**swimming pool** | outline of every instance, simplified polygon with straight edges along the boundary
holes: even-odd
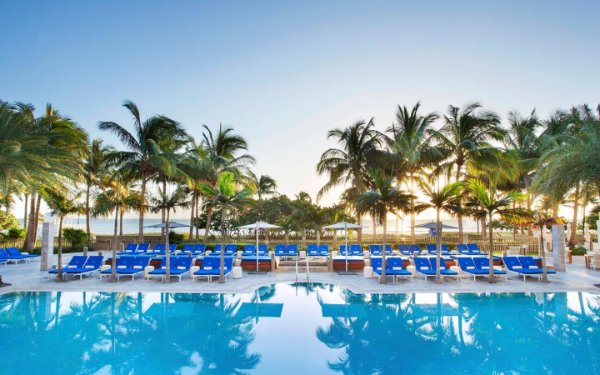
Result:
[[[196,374],[323,374],[330,373],[363,374],[489,373],[555,374],[574,373],[583,374],[600,373],[600,296],[586,293],[477,294],[438,294],[360,295],[332,285],[299,283],[265,286],[250,294],[75,293],[19,293],[0,296],[0,373],[92,374],[167,373]]]

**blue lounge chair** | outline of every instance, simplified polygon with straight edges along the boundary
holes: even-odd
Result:
[[[307,255],[310,257],[329,257],[329,249],[328,245],[322,244],[318,246],[315,244],[309,244],[307,247]]]
[[[362,256],[364,255],[361,247],[359,244],[351,244],[353,245],[349,245],[349,251],[347,255],[350,256]],[[340,245],[339,255],[341,255],[345,256],[346,254],[346,245]]]
[[[181,251],[187,253],[192,253],[194,251],[194,247],[195,245],[191,243],[187,243],[183,245],[183,247]]]
[[[457,244],[456,246],[459,253],[463,255],[471,255],[470,250],[469,250],[467,245],[465,244]]]
[[[465,256],[456,258],[460,269],[460,271],[473,277],[474,282],[478,276],[483,277],[489,277],[489,269],[490,271],[489,261],[487,258],[479,257],[471,257]],[[506,271],[498,270],[494,269],[494,274],[499,276],[503,275],[507,275]]]
[[[83,268],[88,258],[87,256],[77,255],[75,256],[74,256],[69,260],[68,264],[63,266],[62,270],[64,274],[66,269],[79,269]],[[58,268],[54,268],[48,271],[48,279],[50,279],[50,275],[57,275],[58,273]]]
[[[142,274],[147,266],[148,266],[150,261],[150,257],[135,257],[130,264],[126,265],[122,267],[117,266],[116,273],[118,281],[121,276],[131,276],[131,279],[134,280],[136,275]]]
[[[436,272],[435,268],[432,268],[429,258],[423,257],[415,257],[413,260],[415,266],[416,272],[417,272],[425,276],[426,281],[428,277],[434,277],[436,276]]]
[[[419,245],[413,244],[411,245],[409,245],[409,247],[411,255],[414,255],[416,253],[417,255],[421,254],[421,249]]]
[[[540,278],[543,273],[542,269],[534,258],[530,256],[522,256],[518,257],[520,262],[524,269],[531,270],[539,270],[540,272]],[[556,274],[556,271],[551,269],[547,269],[546,271],[547,275],[552,275]]]
[[[136,253],[138,244],[132,243],[128,243],[122,252],[117,252],[117,255],[133,255]]]
[[[523,277],[523,281],[526,281],[526,277],[529,276],[537,277],[539,279],[543,273],[543,270],[536,266],[535,268],[529,266],[525,267],[522,263],[522,258],[530,258],[535,264],[535,260],[530,257],[505,256],[502,258],[508,272]],[[527,264],[528,260],[525,261]]]
[[[199,256],[204,255],[206,249],[206,245],[204,244],[184,244],[184,245],[180,253],[184,253],[188,254],[192,256]]]
[[[116,259],[116,269],[115,274],[121,269],[127,269],[132,267],[133,263],[136,258],[145,259],[149,259],[149,257],[124,256],[121,256]],[[109,268],[107,268],[100,271],[100,279],[111,276],[112,272],[112,266]],[[112,262],[112,258],[110,261]],[[117,278],[118,280],[118,275]]]
[[[435,244],[427,244],[426,247],[426,249],[430,255],[436,255],[437,251],[437,245]],[[444,255],[448,255],[451,253],[450,252],[447,245],[446,244],[442,244],[441,247],[441,254]]]
[[[282,257],[294,257],[298,256],[298,248],[296,244],[291,244],[287,245],[283,244],[277,244],[275,248],[275,256]]]
[[[16,261],[21,261],[30,262],[32,258],[37,258],[41,256],[37,254],[30,254],[26,252],[21,252],[15,247],[7,247],[5,251],[9,254],[10,258]]]
[[[396,257],[386,258],[386,276],[392,276],[394,282],[399,277],[412,277],[412,274],[407,270],[404,267],[402,258]],[[371,264],[374,273],[378,275],[380,280],[382,273],[382,257],[372,257],[371,260]]]
[[[256,245],[245,245],[242,254],[242,256],[256,256],[257,254],[256,249]],[[266,256],[268,253],[268,249],[266,245],[262,244],[260,244],[258,250],[258,256]]]
[[[485,257],[479,256],[474,256],[473,259],[474,263],[477,268],[485,271],[489,273],[490,265],[489,259]],[[494,275],[502,276],[503,274],[507,279],[507,272],[503,270],[495,269],[494,270]]]
[[[147,253],[150,247],[150,244],[148,243],[141,243],[143,244],[138,244],[138,246],[136,250],[136,255],[143,254]]]
[[[211,281],[213,276],[220,277],[220,257],[211,256],[209,257],[205,257],[203,261],[202,267],[197,271],[192,274],[192,279],[206,277],[209,282]],[[224,274],[226,279],[228,278],[232,270],[233,266],[233,257],[224,257]]]
[[[68,275],[79,276],[81,280],[85,274],[90,274],[97,271],[101,268],[104,257],[102,256],[88,256],[85,263],[82,268],[67,268],[66,270],[62,270],[66,278]]]
[[[375,244],[371,244],[370,246],[369,244],[369,251],[371,256],[381,256],[382,254],[382,245]],[[390,244],[386,244],[386,255],[391,255],[392,253],[392,249]]]
[[[169,271],[171,277],[178,277],[180,282],[182,276],[189,272],[192,264],[193,258],[188,256],[171,256],[170,259],[170,273]],[[165,281],[166,273],[166,258],[162,258],[160,266],[156,268],[148,273],[148,278],[155,276],[160,276],[163,282]]]
[[[471,255],[485,255],[485,253],[482,253],[478,245],[474,243],[471,243],[467,245],[469,251]]]
[[[445,259],[441,257],[440,262],[440,273],[442,277],[442,278],[449,277],[453,277],[458,281],[460,280],[458,276],[460,275],[455,271],[451,270],[450,269],[446,267]],[[435,257],[430,257],[429,259],[433,270],[435,271],[436,270],[437,260]]]
[[[233,244],[226,244],[225,247],[225,256],[230,256],[235,255],[235,254],[237,250],[237,245]],[[222,246],[220,245],[222,244],[216,244],[212,252],[211,251],[211,255],[220,255]]]
[[[4,264],[6,266],[8,264],[9,260],[6,252],[0,252],[0,263]]]

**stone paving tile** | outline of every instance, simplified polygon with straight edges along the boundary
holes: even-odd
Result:
[[[459,292],[542,292],[583,291],[599,293],[600,289],[593,285],[600,282],[600,272],[585,269],[582,258],[576,257],[574,263],[567,266],[567,272],[558,274],[552,278],[550,284],[542,283],[533,278],[525,282],[518,278],[500,279],[496,284],[490,284],[484,279],[478,279],[475,283],[470,276],[457,281],[448,279],[442,284],[437,284],[430,279],[426,281],[420,276],[410,280],[400,280],[396,283],[379,284],[376,279],[365,279],[362,274],[350,275],[340,275],[330,272],[312,272],[308,277],[304,272],[297,275],[293,272],[275,272],[264,274],[244,274],[241,279],[230,279],[225,283],[201,281],[193,281],[187,276],[180,283],[175,279],[169,283],[163,283],[158,279],[147,281],[141,277],[133,281],[123,279],[117,283],[110,282],[107,278],[100,280],[97,274],[85,277],[81,280],[71,278],[67,281],[57,281],[55,277],[47,278],[47,273],[39,270],[40,264],[39,260],[15,265],[0,266],[0,274],[6,284],[11,282],[12,286],[0,288],[0,294],[18,291],[91,291],[114,292],[166,292],[197,293],[230,293],[234,292],[249,293],[261,286],[278,283],[309,282],[329,283],[344,287],[356,293],[391,293],[436,292],[454,293]],[[66,259],[70,258],[70,253]]]

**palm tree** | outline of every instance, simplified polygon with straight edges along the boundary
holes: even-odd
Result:
[[[444,186],[440,190],[439,186],[433,187],[429,184],[420,181],[420,188],[429,201],[422,204],[426,207],[436,209],[436,241],[437,245],[436,254],[436,281],[441,282],[440,268],[442,240],[442,225],[440,217],[442,211],[446,212],[450,214],[454,214],[460,209],[459,200],[462,194],[464,187],[461,182],[450,183]]]
[[[57,276],[60,281],[63,277],[62,268],[62,237],[63,223],[64,219],[67,215],[84,213],[85,209],[82,205],[78,203],[79,195],[70,196],[60,191],[47,190],[43,192],[45,201],[51,209],[53,215],[59,217],[58,238],[58,247],[57,251],[58,259],[58,274]]]
[[[242,136],[235,134],[233,128],[223,128],[222,124],[214,135],[208,126],[203,125],[204,128],[202,144],[206,174],[206,181],[215,189],[221,173],[228,172],[237,175],[247,171],[247,167],[255,162],[254,158],[245,152],[248,146],[246,141]],[[213,206],[210,204],[206,204],[207,218],[204,242],[207,243],[211,224]]]
[[[170,253],[168,243],[169,245],[169,236],[170,214],[172,210],[175,214],[177,208],[185,208],[189,207],[189,203],[186,199],[186,195],[183,189],[179,188],[175,189],[170,195],[163,189],[159,188],[159,196],[151,198],[153,203],[152,210],[154,212],[166,212],[166,219],[164,222],[163,220],[166,246],[165,259],[166,260],[165,265],[166,269],[165,282],[170,282]]]
[[[550,215],[546,212],[542,210],[537,211],[533,212],[529,219],[530,223],[535,227],[539,228],[540,232],[540,253],[542,261],[542,281],[548,283],[547,272],[547,266],[545,256],[545,247],[544,232],[547,226],[549,226],[560,223],[557,219]]]
[[[249,189],[238,189],[235,179],[235,175],[227,171],[220,174],[215,187],[209,183],[202,183],[201,190],[206,197],[210,199],[210,203],[211,207],[221,210],[221,228],[222,250],[225,246],[225,237],[227,228],[228,212],[238,211],[251,204],[250,196],[253,194]],[[219,282],[225,283],[224,268],[224,251],[221,251],[220,262],[220,275]]]
[[[126,101],[123,105],[133,117],[133,133],[116,123],[108,121],[102,121],[98,125],[101,130],[107,130],[113,133],[118,137],[128,150],[114,153],[113,157],[116,163],[125,173],[141,181],[141,201],[139,215],[139,241],[143,243],[144,229],[144,213],[146,209],[146,196],[147,184],[150,178],[157,172],[150,159],[160,153],[159,142],[163,139],[187,139],[187,135],[177,122],[167,117],[160,115],[153,116],[142,122],[140,112],[136,104],[130,101]]]
[[[498,215],[510,218],[510,217],[519,216],[520,211],[512,207],[513,203],[520,201],[524,198],[522,193],[515,191],[504,194],[499,194],[494,184],[490,184],[488,188],[480,181],[475,179],[471,179],[468,186],[470,195],[470,200],[466,205],[475,211],[479,211],[486,214],[489,223],[488,227],[489,233],[489,260],[491,265],[493,265],[493,228],[492,224],[494,215]],[[489,281],[494,283],[494,267],[492,266],[489,272]]]
[[[123,217],[126,210],[131,208],[140,207],[142,198],[140,193],[132,190],[128,178],[117,172],[110,176],[106,176],[102,182],[100,193],[96,195],[94,203],[93,212],[93,216],[109,216],[114,210],[114,233],[112,251],[112,266],[111,281],[116,281],[116,258],[118,247],[121,241]],[[119,222],[121,227],[119,232]]]
[[[259,201],[262,201],[264,197],[271,196],[277,194],[277,184],[275,180],[271,177],[267,175],[262,175],[258,176],[252,172],[250,172],[249,177],[249,181],[252,188],[255,192]]]
[[[396,121],[387,131],[391,135],[387,140],[397,170],[406,176],[406,182],[411,195],[410,222],[411,229],[410,236],[411,242],[414,243],[415,239],[415,216],[420,211],[415,198],[415,184],[418,184],[418,174],[425,168],[434,164],[442,159],[444,155],[441,149],[433,145],[433,138],[430,131],[431,126],[440,116],[434,112],[423,115],[419,114],[420,101],[409,111],[406,106],[399,107],[396,116]],[[402,180],[402,176],[398,176],[398,181]]]
[[[466,105],[463,109],[450,105],[447,114],[443,116],[444,124],[440,130],[433,132],[434,137],[439,142],[439,146],[449,152],[451,160],[445,165],[449,173],[454,169],[455,181],[463,181],[464,167],[469,161],[475,158],[484,159],[493,159],[495,155],[495,148],[488,143],[493,140],[501,141],[504,137],[505,132],[500,125],[499,116],[493,112],[483,110],[479,102]],[[463,229],[462,214],[459,209],[457,213],[459,241],[463,242]],[[457,203],[461,206],[461,198]]]
[[[386,266],[386,253],[387,217],[388,213],[396,213],[399,211],[407,211],[411,205],[411,195],[403,193],[394,182],[394,178],[387,176],[380,170],[372,169],[370,173],[374,189],[364,193],[357,198],[356,205],[360,213],[370,213],[373,219],[377,222],[383,225],[382,276],[381,283],[386,283],[386,276],[385,272]]]
[[[368,123],[360,120],[344,129],[336,128],[328,132],[328,139],[336,139],[341,148],[330,148],[323,153],[317,165],[317,171],[319,175],[328,174],[328,181],[319,191],[317,198],[321,197],[335,186],[342,184],[347,184],[359,195],[366,191],[371,185],[368,170],[374,163],[379,148],[383,143],[381,134],[374,129],[374,123],[372,118]],[[357,221],[361,223],[361,214],[357,212]],[[362,237],[360,229],[358,241],[362,243]]]
[[[86,230],[88,242],[91,240],[91,228],[90,223],[92,190],[96,187],[100,185],[104,174],[108,173],[108,155],[115,151],[109,146],[104,146],[102,140],[96,137],[88,147],[83,166],[85,186],[86,186],[85,195]],[[84,250],[84,255],[87,255],[87,246]]]
[[[523,183],[527,196],[527,204],[526,208],[530,210],[532,201],[530,189],[531,177],[533,171],[538,163],[539,155],[539,138],[537,134],[537,130],[541,125],[534,108],[528,117],[523,117],[516,112],[509,112],[509,128],[503,141],[505,149],[515,155],[519,165],[519,183]]]

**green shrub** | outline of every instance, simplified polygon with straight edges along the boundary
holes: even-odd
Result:
[[[86,232],[80,229],[70,228],[63,228],[63,237],[65,241],[69,244],[72,249],[82,249],[87,242],[88,238]]]
[[[13,243],[13,244],[17,241],[25,238],[25,230],[20,228],[10,228],[4,236],[5,239]]]
[[[582,247],[576,247],[571,250],[572,251],[572,255],[582,255],[586,254],[586,249]]]

